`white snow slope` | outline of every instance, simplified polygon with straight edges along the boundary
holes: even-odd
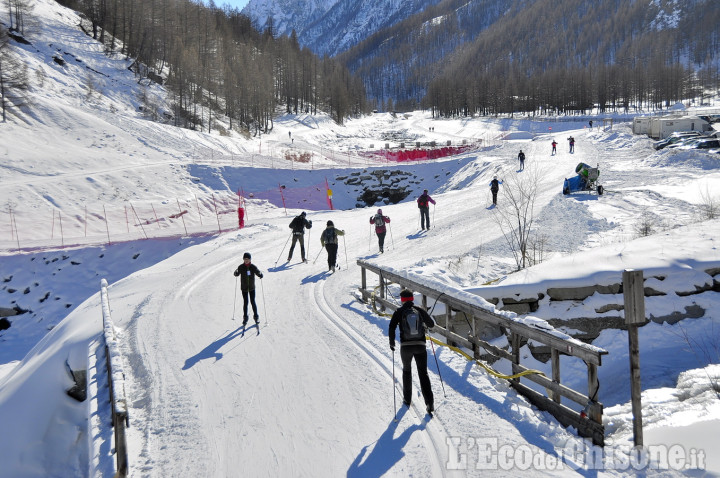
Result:
[[[130,401],[129,460],[132,477],[329,476],[719,476],[716,433],[720,412],[717,390],[720,335],[717,291],[685,297],[673,293],[686,285],[714,283],[706,271],[720,266],[717,238],[720,222],[704,218],[700,209],[720,184],[720,157],[706,153],[651,150],[649,138],[634,136],[618,116],[612,128],[585,129],[587,119],[433,120],[425,111],[398,117],[379,115],[354,119],[341,128],[322,117],[282,117],[271,134],[252,139],[180,130],[143,119],[136,110],[139,87],[122,60],[103,55],[101,48],[78,30],[75,14],[45,0],[39,0],[33,13],[41,20],[30,47],[14,46],[30,65],[33,108],[0,126],[0,265],[0,306],[25,309],[0,336],[0,477],[111,476],[114,445],[87,402],[78,403],[64,393],[72,384],[65,367],[86,368],[90,346],[101,336],[100,278],[108,279],[111,311],[120,340]],[[428,362],[438,414],[428,420],[415,382],[412,408],[399,407],[400,359],[388,349],[387,319],[359,300],[360,270],[355,260],[366,259],[434,281],[439,289],[475,289],[493,279],[508,290],[541,290],[553,284],[588,285],[617,278],[624,268],[644,268],[667,279],[653,284],[670,292],[662,302],[649,302],[648,313],[666,315],[694,304],[704,309],[702,317],[644,326],[640,331],[646,445],[663,456],[632,455],[626,332],[607,329],[593,343],[609,351],[600,368],[600,401],[604,403],[607,446],[601,451],[535,408],[508,386],[442,346]],[[128,231],[125,242],[104,243],[104,228],[95,224],[83,237],[88,246],[63,248],[57,242],[56,217],[81,219],[85,207],[143,205],[232,193],[242,186],[279,183],[305,187],[320,183],[328,176],[333,183],[336,211],[307,211],[315,226],[308,232],[308,264],[300,263],[300,251],[286,264],[289,221],[300,209],[285,210],[264,200],[249,200],[246,228],[211,236],[180,237],[170,229],[165,238],[141,239]],[[390,132],[426,141],[489,139],[503,132],[526,139],[499,141],[456,159],[397,167],[423,178],[404,202],[356,209],[354,194],[335,178],[366,168],[349,166],[334,153],[383,143]],[[490,207],[488,184],[494,174],[505,180],[504,189],[537,178],[536,226],[546,237],[545,262],[519,274],[495,217],[508,205],[502,192],[498,208]],[[241,331],[242,302],[233,273],[246,250],[265,274],[257,290],[261,327]],[[606,194],[561,196],[562,183],[580,161],[599,165]],[[339,251],[340,269],[331,275],[318,239],[327,219],[346,232]],[[290,131],[296,148],[322,153],[317,164],[272,169],[284,160],[254,154],[289,148]],[[437,201],[432,213],[433,229],[420,236],[415,198],[426,186]],[[379,255],[369,219],[379,206],[391,219],[385,254]],[[541,319],[571,318],[572,312],[545,301],[537,314]],[[561,377],[582,391],[585,369]],[[80,59],[60,68],[51,58],[54,51]],[[100,73],[89,96],[86,65]],[[523,351],[522,363],[544,370],[548,367]],[[526,170],[518,172],[517,150],[527,152]],[[653,235],[637,238],[640,224],[652,224]],[[576,137],[576,153],[567,152],[565,135]],[[99,381],[92,384],[104,405],[107,391]],[[560,143],[557,156],[549,156],[553,137]],[[162,105],[164,92],[156,86],[150,89]],[[584,317],[603,317],[588,305]],[[34,248],[17,251],[20,240]]]

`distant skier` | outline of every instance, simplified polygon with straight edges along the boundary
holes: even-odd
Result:
[[[569,143],[569,151],[570,153],[574,153],[574,149],[575,141],[574,137],[570,136],[568,139]]]
[[[306,219],[306,213],[303,211],[300,215],[296,216],[291,222],[289,226],[292,230],[292,242],[287,261],[289,262],[292,258],[295,245],[299,241],[300,245],[302,262],[308,262],[305,255],[304,236],[304,232],[305,228],[310,229],[312,226],[312,221]]]
[[[345,231],[335,228],[332,220],[328,220],[326,226],[327,226],[321,235],[321,245],[327,250],[328,256],[328,270],[334,273],[337,266],[338,236],[345,236]]]
[[[255,300],[255,275],[261,279],[263,275],[255,265],[251,263],[251,255],[248,251],[243,254],[243,263],[239,265],[234,272],[234,276],[240,278],[243,301],[243,327],[248,323],[248,298],[254,313],[253,319],[257,325],[259,321],[259,317]]]
[[[592,129],[593,125],[593,121],[591,120],[589,120],[589,128]]]
[[[552,148],[552,150],[551,155],[555,155],[557,152],[557,143],[553,138],[552,144],[551,142]]]
[[[403,386],[403,403],[409,407],[411,403],[412,393],[412,372],[411,365],[414,357],[422,392],[428,413],[432,413],[434,409],[434,398],[427,370],[426,330],[435,326],[434,321],[424,309],[414,306],[412,290],[403,289],[400,294],[402,306],[394,312],[389,325],[388,335],[391,350],[395,351],[395,330],[399,325],[400,331],[400,355],[403,366],[402,378]]]
[[[499,185],[503,183],[497,179],[497,175],[496,177],[495,175],[489,184],[491,190],[493,201],[493,205],[497,205],[497,196],[499,189]]]
[[[387,216],[383,216],[382,209],[378,209],[376,214],[370,218],[370,224],[375,224],[375,231],[378,238],[379,248],[380,253],[384,253],[384,242],[386,234],[386,228],[385,224],[390,222],[390,218]]]
[[[427,189],[424,189],[423,194],[417,198],[417,203],[420,210],[421,220],[421,229],[428,229],[429,231],[430,227],[429,205],[431,202],[434,206],[436,203],[429,195]]]
[[[521,149],[520,152],[518,154],[518,158],[520,162],[520,170],[524,170],[525,154]]]

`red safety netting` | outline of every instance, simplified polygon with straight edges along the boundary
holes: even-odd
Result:
[[[472,146],[466,145],[461,146],[452,146],[430,149],[394,150],[383,150],[360,153],[361,155],[376,158],[380,157],[388,161],[398,162],[413,161],[419,161],[432,160],[462,154],[472,149]]]

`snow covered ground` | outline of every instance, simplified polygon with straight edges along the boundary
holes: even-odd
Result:
[[[13,325],[0,333],[0,477],[111,475],[112,443],[88,421],[90,407],[64,394],[72,384],[65,367],[85,368],[90,344],[101,334],[100,279],[108,279],[112,315],[120,338],[130,399],[130,476],[642,476],[720,476],[717,426],[720,421],[718,393],[720,330],[717,291],[682,297],[674,291],[714,281],[706,271],[720,267],[717,243],[720,221],[704,219],[701,207],[720,185],[720,157],[689,151],[653,151],[649,138],[633,135],[620,116],[611,128],[586,128],[588,118],[433,120],[425,111],[397,116],[378,114],[335,125],[325,117],[291,116],[281,117],[270,134],[250,139],[181,130],[144,119],[137,109],[141,89],[122,58],[105,56],[99,46],[77,29],[78,18],[65,8],[40,0],[34,11],[42,19],[30,46],[19,47],[32,73],[33,112],[0,125],[0,280],[0,307],[18,307],[29,312],[9,318]],[[415,273],[446,287],[475,289],[491,281],[499,291],[538,291],[556,284],[582,286],[615,280],[625,268],[643,269],[666,280],[651,279],[669,295],[648,301],[648,313],[659,317],[695,304],[704,310],[702,317],[645,325],[640,331],[645,440],[657,454],[650,463],[633,461],[626,332],[615,329],[604,330],[593,343],[609,351],[600,370],[600,401],[605,405],[606,445],[604,453],[529,404],[507,385],[443,347],[435,348],[439,365],[429,364],[438,414],[428,421],[418,396],[410,410],[394,406],[393,373],[399,377],[399,359],[388,350],[387,321],[359,299],[360,273],[357,258]],[[104,221],[85,221],[84,210],[144,208],[200,198],[211,212],[211,198],[282,183],[292,190],[325,182],[332,183],[334,211],[304,208],[315,226],[308,232],[308,264],[300,263],[300,251],[286,264],[289,219],[301,211],[260,199],[248,200],[246,228],[215,235],[181,234],[164,221],[155,238],[143,239],[138,226],[117,218],[128,231],[107,245]],[[547,244],[543,263],[519,273],[495,217],[508,205],[501,190],[498,208],[491,207],[488,184],[494,174],[505,180],[504,188],[537,177],[536,223]],[[377,165],[343,153],[380,147],[390,138],[457,143],[482,140],[485,147],[460,157],[425,164]],[[422,180],[403,182],[413,192],[404,202],[356,209],[356,192],[338,178],[377,167],[406,170]],[[241,302],[232,273],[246,250],[265,274],[257,294],[262,327],[240,332]],[[600,166],[605,195],[561,195],[562,184],[580,162]],[[339,249],[340,270],[330,275],[318,237],[328,219],[347,232]],[[436,200],[430,231],[420,236],[415,198],[425,187]],[[391,219],[385,254],[379,255],[369,219],[379,206]],[[87,246],[61,248],[57,238],[61,214],[65,225],[88,223],[87,231],[73,229]],[[545,300],[535,315],[544,320],[577,318],[578,310]],[[292,150],[315,152],[313,164],[288,164],[282,156]],[[562,379],[583,390],[584,369]],[[193,232],[211,233],[214,225],[190,223]],[[517,153],[521,148],[527,155],[525,171],[518,171]],[[149,85],[148,92],[162,105],[163,89]],[[604,319],[588,302],[582,316]],[[69,61],[63,68],[51,59],[59,51]],[[568,153],[566,136],[577,138],[575,154]],[[527,353],[528,367],[548,369]],[[551,140],[559,141],[558,155],[550,156]],[[654,233],[640,238],[640,226],[650,226]]]

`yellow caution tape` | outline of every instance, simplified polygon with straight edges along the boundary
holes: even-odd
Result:
[[[537,370],[528,370],[512,375],[503,375],[493,369],[481,361],[474,358],[461,349],[440,341],[428,335],[426,337],[434,343],[440,346],[448,347],[451,350],[463,356],[468,360],[474,362],[479,366],[487,371],[491,375],[502,379],[509,380],[532,374],[546,375],[542,372]],[[377,309],[375,299],[376,291],[380,288],[380,284],[374,288],[371,296],[373,311],[378,315],[384,317],[390,317],[393,315],[382,312]]]
[[[476,359],[468,354],[464,351],[458,348],[442,342],[428,335],[427,338],[439,346],[444,346],[457,353],[463,356],[470,361],[474,361],[479,366],[486,370],[490,374],[499,378],[509,380],[532,374],[546,375],[542,372],[537,370],[528,370],[512,375],[505,375],[501,374],[479,360]]]

